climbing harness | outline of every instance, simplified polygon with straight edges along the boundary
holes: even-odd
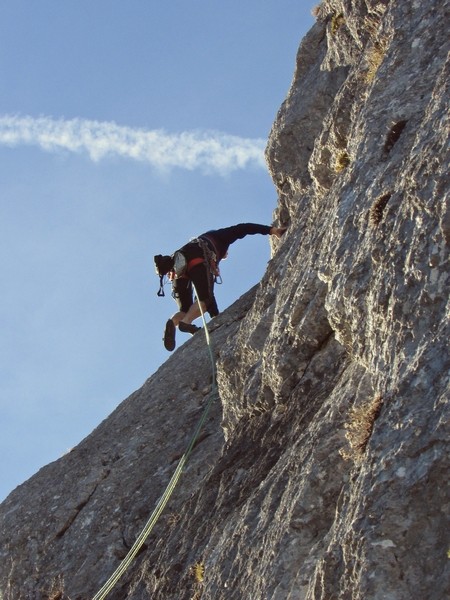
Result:
[[[217,252],[212,250],[208,243],[209,242],[214,243],[209,238],[205,239],[201,237],[193,240],[195,242],[199,245],[204,255],[206,263],[214,277],[215,282],[219,282],[216,280],[219,279],[221,284],[222,282],[219,269],[217,262]]]
[[[164,286],[167,282],[166,276],[171,281],[178,278],[189,277],[189,271],[199,264],[204,264],[207,269],[211,274],[211,278],[208,281],[208,286],[209,296],[212,296],[212,286],[213,282],[219,285],[222,284],[222,280],[217,259],[217,250],[211,249],[215,247],[212,239],[200,237],[191,239],[190,243],[197,244],[203,253],[203,257],[199,257],[188,260],[183,252],[180,250],[175,251],[173,255],[169,256],[158,255],[154,256],[155,270],[160,279],[159,289],[156,296],[165,297]],[[171,296],[176,297],[173,292]]]
[[[198,301],[202,317],[207,345],[211,363],[212,375],[212,384],[210,396],[190,441],[185,452],[181,458],[173,475],[150,517],[131,548],[116,570],[98,592],[93,596],[92,600],[103,600],[115,586],[121,577],[125,572],[145,542],[168,502],[179,480],[190,455],[194,448],[213,402],[218,395],[215,361],[210,338],[203,310],[200,301]],[[198,298],[197,290],[193,287]]]

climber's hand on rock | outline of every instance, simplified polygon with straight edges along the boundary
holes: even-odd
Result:
[[[278,227],[272,227],[270,231],[270,235],[274,235],[278,238],[279,238],[286,232],[287,228],[288,227],[282,227],[276,228]]]

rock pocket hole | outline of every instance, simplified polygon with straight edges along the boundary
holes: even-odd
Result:
[[[386,137],[383,152],[388,155],[400,137],[408,121],[406,120],[402,120],[393,124],[391,128]]]

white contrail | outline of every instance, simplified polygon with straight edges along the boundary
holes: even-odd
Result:
[[[243,169],[251,165],[265,168],[264,154],[265,140],[245,138],[212,131],[196,131],[170,134],[162,130],[150,130],[120,126],[113,122],[103,122],[84,120],[79,118],[67,120],[43,116],[35,118],[30,116],[0,115],[0,144],[9,146],[34,145],[51,152],[63,150],[79,153],[86,152],[93,161],[114,155],[145,162],[160,170],[165,170],[175,167],[191,170],[200,169],[207,171],[214,171],[224,174],[237,169]]]

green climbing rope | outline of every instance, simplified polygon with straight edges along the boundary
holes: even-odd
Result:
[[[183,470],[194,447],[203,426],[206,420],[210,407],[218,392],[217,388],[215,362],[208,330],[203,310],[199,301],[199,305],[204,326],[205,335],[210,357],[212,370],[212,387],[210,396],[186,450],[181,458],[173,475],[168,485],[159,500],[153,512],[138,537],[129,551],[116,570],[102,587],[95,595],[92,600],[103,600],[115,586],[121,577],[126,571],[148,537],[158,519],[168,502],[181,476]]]

